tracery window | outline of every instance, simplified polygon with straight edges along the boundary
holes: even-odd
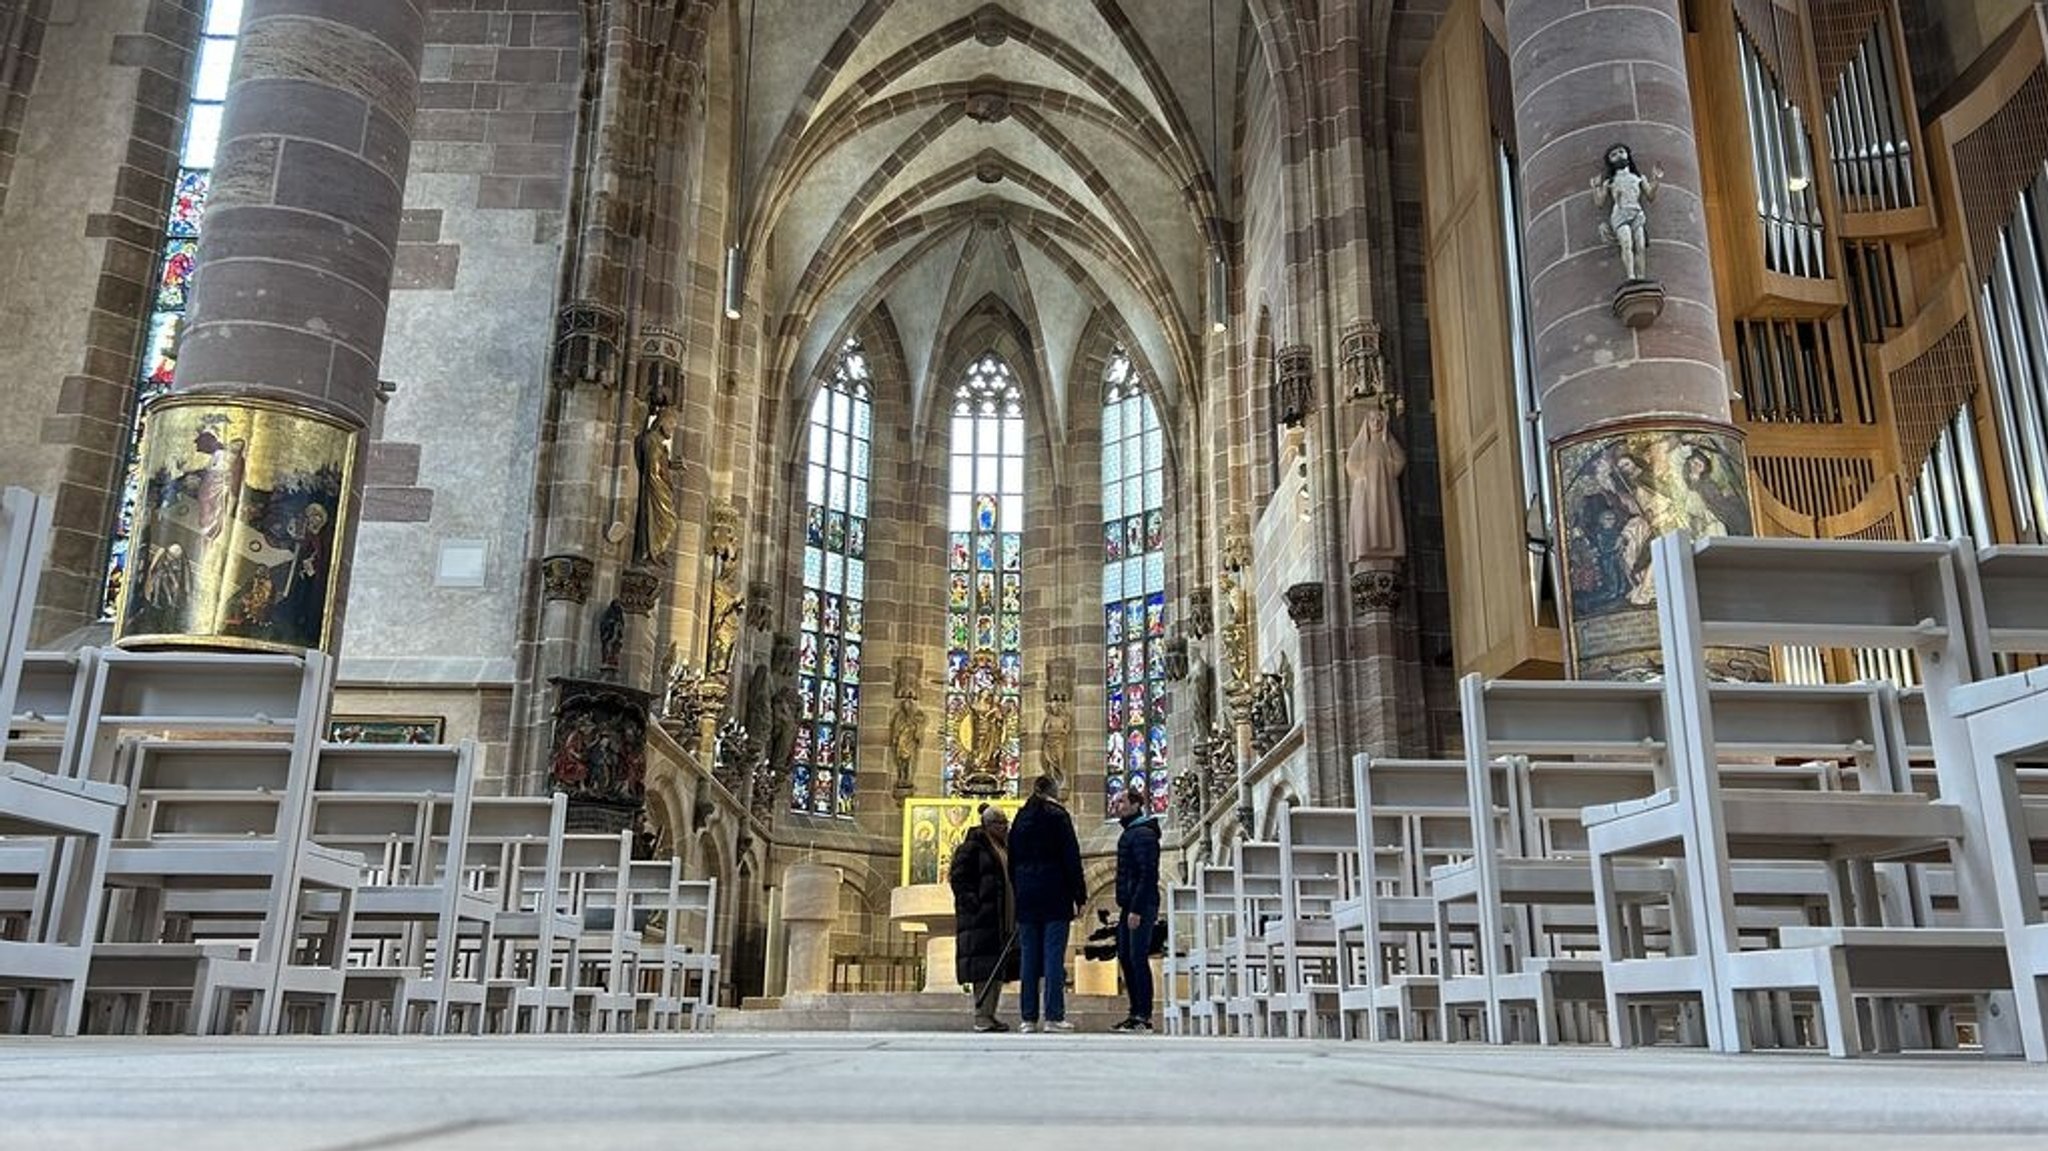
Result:
[[[1155,812],[1166,812],[1169,798],[1165,657],[1166,615],[1165,593],[1164,440],[1156,409],[1127,353],[1120,346],[1111,354],[1102,382],[1103,424],[1102,476],[1104,565],[1102,587],[1105,634],[1105,793],[1112,797],[1132,784],[1148,789]]]
[[[795,812],[849,818],[854,814],[860,699],[872,438],[872,405],[869,367],[863,347],[851,338],[842,347],[833,374],[815,394],[809,417],[804,564],[798,682],[802,721],[795,746],[791,807]]]
[[[973,363],[953,393],[948,517],[947,620],[948,683],[943,728],[945,792],[957,795],[973,751],[962,743],[961,719],[972,711],[992,706],[1002,714],[998,776],[1003,793],[1017,795],[1021,754],[1021,609],[1024,514],[1024,425],[1021,392],[1013,370],[1001,357],[989,351]]]
[[[146,340],[141,356],[121,494],[107,559],[101,616],[110,620],[116,610],[127,565],[139,480],[136,470],[143,425],[141,412],[148,402],[171,389],[175,364],[175,350],[193,285],[201,225],[211,181],[229,79],[238,43],[244,0],[208,0],[192,95],[185,112],[186,130],[162,238]]]

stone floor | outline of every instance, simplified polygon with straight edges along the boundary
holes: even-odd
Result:
[[[120,1148],[124,1151],[511,1151],[515,1149],[873,1149],[1072,1146],[1271,1151],[1297,1147],[1444,1148],[1915,1148],[2048,1146],[2048,1068],[1958,1058],[1837,1063],[1806,1055],[1719,1057],[1693,1052],[1564,1051],[1082,1035],[713,1035],[537,1038],[0,1041],[0,1149]]]

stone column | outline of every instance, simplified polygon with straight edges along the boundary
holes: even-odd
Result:
[[[248,0],[235,70],[228,94],[190,312],[178,356],[173,398],[149,422],[143,450],[147,469],[204,475],[197,499],[163,498],[138,520],[136,540],[143,556],[182,556],[195,578],[174,619],[161,605],[132,605],[122,618],[123,637],[204,643],[227,638],[260,646],[336,648],[361,480],[357,460],[381,392],[378,376],[423,50],[424,0],[342,4],[312,0]]]
[[[786,996],[821,995],[830,991],[832,968],[830,933],[838,912],[839,870],[834,867],[811,863],[794,864],[784,874],[782,920],[785,925],[787,955]]]
[[[1555,538],[1567,570],[1570,664],[1575,677],[1635,679],[1662,669],[1648,561],[1650,539],[1679,527],[1699,534],[1750,533],[1744,442],[1731,422],[1701,189],[1701,172],[1687,81],[1681,0],[1509,0],[1506,15],[1518,141],[1533,359],[1558,497]],[[1616,145],[1627,147],[1636,170],[1655,185],[1646,204],[1647,266],[1628,278],[1619,245],[1601,236],[1602,226],[1627,222],[1613,207],[1596,205],[1594,186]],[[1723,653],[1716,671],[1747,678],[1756,670],[1738,653]]]
[[[1320,804],[1340,803],[1349,766],[1343,762],[1343,717],[1341,711],[1342,688],[1337,679],[1332,620],[1328,612],[1324,585],[1316,581],[1290,585],[1284,593],[1288,613],[1298,632],[1300,662],[1294,691],[1297,713],[1294,718],[1302,726],[1305,758],[1314,790],[1308,802]]]

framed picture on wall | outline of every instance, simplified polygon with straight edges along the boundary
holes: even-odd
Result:
[[[331,716],[326,741],[337,743],[401,744],[436,744],[442,742],[445,724],[445,717],[437,716]]]

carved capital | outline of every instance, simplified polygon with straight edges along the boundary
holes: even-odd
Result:
[[[1319,582],[1305,582],[1291,585],[1284,592],[1289,617],[1298,627],[1322,622],[1325,617],[1325,586]]]
[[[1397,610],[1405,592],[1405,573],[1399,561],[1388,561],[1354,570],[1351,577],[1351,591],[1355,610],[1366,616],[1384,616]]]
[[[617,600],[626,614],[644,616],[650,614],[658,601],[661,589],[661,580],[656,573],[640,569],[633,569],[622,572]]]
[[[569,602],[580,605],[588,601],[594,569],[593,561],[574,555],[555,555],[546,557],[541,562],[545,600]]]

